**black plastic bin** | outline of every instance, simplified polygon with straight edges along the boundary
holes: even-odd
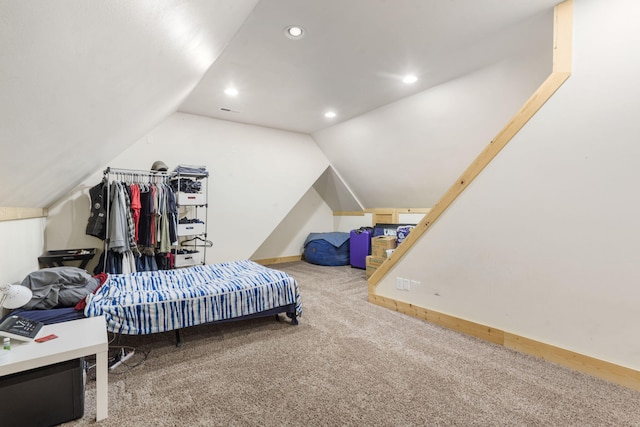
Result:
[[[51,426],[81,418],[84,414],[84,403],[85,393],[83,359],[76,359],[30,370],[0,377],[0,401],[2,406],[0,416],[2,427],[22,427]]]

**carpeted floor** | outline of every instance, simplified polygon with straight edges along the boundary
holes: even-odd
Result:
[[[175,348],[173,333],[125,338],[121,343],[136,347],[136,353],[129,362],[109,373],[109,418],[99,423],[103,426],[536,426],[640,426],[640,393],[522,354],[415,319],[368,303],[364,271],[348,267],[321,267],[302,262],[274,265],[294,276],[300,284],[304,312],[297,327],[271,318],[191,328],[183,331],[183,346]],[[95,384],[89,372],[84,418],[64,425],[82,426],[95,424]]]

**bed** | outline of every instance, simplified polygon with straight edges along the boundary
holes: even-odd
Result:
[[[298,285],[295,279],[284,272],[266,267],[249,260],[242,260],[209,265],[201,265],[182,269],[150,271],[127,274],[109,274],[103,284],[93,293],[88,294],[84,300],[85,308],[79,314],[88,317],[105,315],[107,330],[116,334],[133,335],[150,334],[175,330],[178,346],[180,342],[179,329],[207,323],[222,322],[274,315],[285,313],[295,326],[298,322],[297,318],[303,313]],[[74,314],[67,309],[31,310],[41,321],[45,311],[49,312],[54,319]],[[32,318],[27,310],[22,315]]]

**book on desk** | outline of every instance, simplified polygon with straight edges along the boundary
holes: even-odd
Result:
[[[36,336],[44,324],[38,321],[29,319],[16,315],[9,315],[0,325],[0,336],[7,337],[22,341],[32,341]]]

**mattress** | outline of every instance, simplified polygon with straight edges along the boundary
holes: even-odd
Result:
[[[295,303],[296,316],[303,314],[298,285],[295,279],[284,272],[266,267],[248,260],[231,262],[197,266],[181,269],[142,272],[127,274],[110,274],[106,281],[96,293],[88,296],[84,313],[87,317],[104,315],[107,322],[107,329],[112,332],[133,335],[157,333],[213,322],[247,316]]]

